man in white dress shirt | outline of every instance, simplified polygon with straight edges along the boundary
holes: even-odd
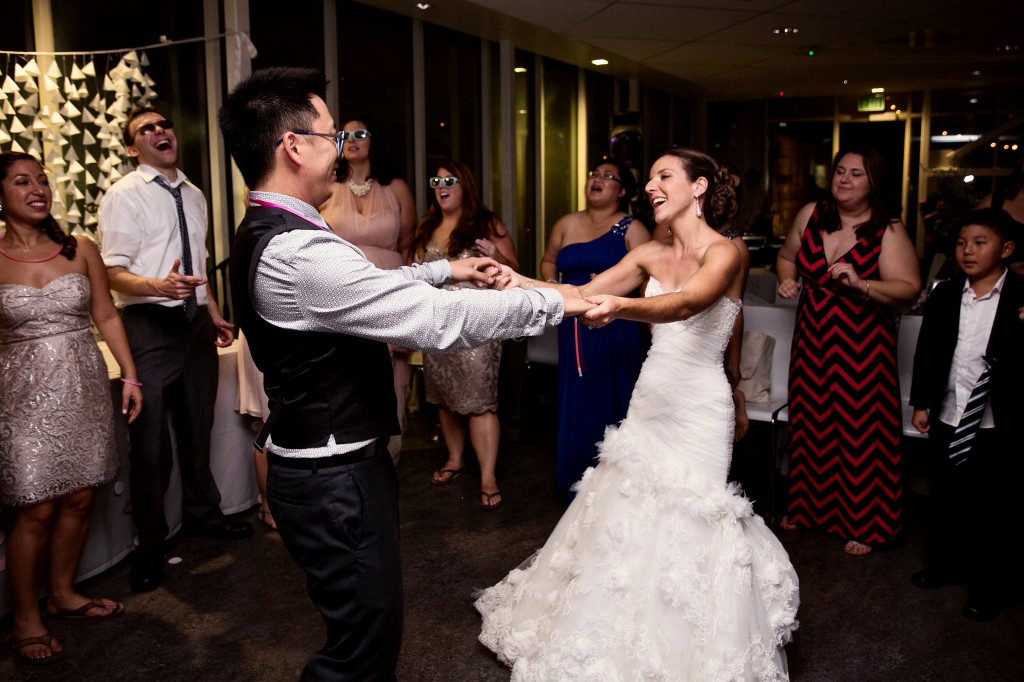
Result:
[[[171,121],[152,108],[133,111],[124,127],[124,139],[128,154],[137,160],[139,167],[116,183],[104,196],[98,213],[102,252],[137,367],[146,407],[131,426],[130,481],[132,515],[140,540],[130,577],[131,588],[138,593],[155,589],[163,581],[163,545],[169,530],[164,511],[164,499],[173,465],[167,411],[172,413],[183,494],[183,523],[186,533],[226,539],[245,538],[253,532],[249,524],[226,520],[220,510],[221,496],[209,468],[210,440],[218,375],[217,346],[231,345],[234,327],[223,319],[216,302],[209,293],[205,273],[206,265],[207,203],[202,193],[176,166],[178,145]]]

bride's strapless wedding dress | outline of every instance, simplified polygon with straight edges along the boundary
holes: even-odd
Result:
[[[597,468],[588,469],[578,485],[578,494],[542,548],[495,586],[481,592],[475,605],[484,618],[480,640],[512,669],[512,682],[556,682],[585,680],[595,682],[657,681],[788,680],[784,646],[797,626],[798,578],[783,547],[735,486],[727,483],[734,426],[733,396],[723,371],[723,355],[741,304],[725,297],[688,320],[654,326],[653,342],[623,423],[606,431]],[[660,286],[652,277],[647,295],[660,294]]]

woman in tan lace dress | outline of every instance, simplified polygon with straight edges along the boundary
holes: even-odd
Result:
[[[447,463],[432,475],[432,483],[443,486],[463,473],[463,454],[467,430],[481,469],[481,509],[495,510],[503,501],[496,482],[495,471],[500,435],[497,405],[498,376],[501,354],[501,342],[493,342],[477,348],[444,353],[423,353],[427,402],[439,404],[441,427],[448,453]],[[417,227],[413,249],[417,262],[428,262],[441,259],[455,260],[475,256],[488,256],[514,269],[519,267],[511,237],[499,219],[482,204],[475,180],[467,167],[458,162],[445,161],[430,180],[433,193],[430,207]]]
[[[0,502],[15,513],[7,542],[6,567],[14,609],[13,628],[5,639],[23,661],[35,664],[51,662],[63,654],[63,646],[46,630],[38,600],[41,573],[49,558],[47,616],[102,620],[123,612],[123,604],[105,599],[91,599],[74,591],[73,580],[86,536],[96,486],[112,480],[117,469],[113,416],[106,366],[88,326],[91,315],[123,371],[122,411],[132,422],[141,408],[142,396],[125,333],[110,296],[106,270],[94,244],[64,234],[50,214],[52,195],[45,171],[32,156],[20,153],[0,153],[0,216],[6,229],[0,238]]]
[[[381,138],[374,123],[368,117],[348,120],[341,129],[350,134],[344,145],[332,196],[319,210],[336,234],[359,247],[374,265],[382,269],[395,269],[408,262],[415,221],[415,208],[412,193],[404,181],[391,175],[379,160]],[[407,349],[390,346],[400,428],[404,431],[410,379]],[[389,441],[389,451],[394,462],[398,464],[401,448],[401,434]],[[373,149],[376,145],[378,150],[375,162]]]

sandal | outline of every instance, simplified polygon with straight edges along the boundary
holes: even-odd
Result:
[[[63,656],[64,652],[63,650],[55,652],[52,647],[52,643],[54,639],[53,635],[46,631],[42,635],[15,640],[11,634],[5,635],[5,640],[11,647],[21,661],[34,665],[42,665],[51,663]],[[42,657],[32,657],[25,654],[23,649],[37,645],[47,646],[50,650],[50,655]]]
[[[257,519],[272,530],[277,530],[277,526],[269,509],[259,509],[257,512]]]
[[[798,526],[795,524],[788,521],[788,516],[783,516],[779,522],[779,527],[784,530],[789,531],[794,531],[798,529]]]
[[[453,469],[443,468],[436,471],[432,474],[431,483],[437,486],[443,486],[450,483],[460,476],[461,476],[465,469],[463,466],[457,469]]]
[[[844,546],[843,551],[849,555],[854,556],[864,556],[872,552],[872,546],[853,540],[849,540]]]
[[[55,611],[51,611],[47,608],[46,613],[48,617],[63,619],[102,620],[112,618],[122,613],[125,609],[124,603],[108,600],[114,605],[109,607],[102,599],[91,599],[77,609],[59,609]],[[103,615],[88,615],[94,609],[100,609],[109,610],[110,612]]]
[[[501,491],[487,492],[481,490],[481,495],[482,499],[480,504],[480,508],[485,511],[492,511],[497,509],[503,504],[503,499],[499,498],[498,502],[491,504],[492,498],[501,496]]]

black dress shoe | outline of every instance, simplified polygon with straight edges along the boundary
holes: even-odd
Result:
[[[986,603],[974,600],[968,599],[963,608],[962,613],[964,617],[980,622],[985,622],[990,621],[997,617],[1000,611],[999,607]]]
[[[925,568],[914,573],[911,578],[912,583],[916,586],[923,589],[934,589],[939,588],[949,583],[944,575],[931,569]]]
[[[133,592],[140,593],[155,590],[162,582],[164,575],[164,558],[161,553],[144,553],[140,551],[136,557],[130,570],[130,587]]]
[[[253,535],[253,528],[250,523],[224,520],[214,524],[192,524],[183,526],[183,534],[193,537],[205,537],[226,540],[238,540],[247,538]]]

